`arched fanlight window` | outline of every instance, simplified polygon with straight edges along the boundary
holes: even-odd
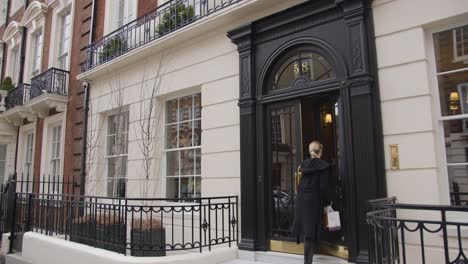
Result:
[[[271,88],[272,90],[276,90],[291,87],[303,83],[319,81],[335,78],[335,73],[331,65],[324,56],[314,52],[304,51],[303,52],[295,53],[287,59],[278,67],[276,67],[277,71],[273,76],[273,82]]]

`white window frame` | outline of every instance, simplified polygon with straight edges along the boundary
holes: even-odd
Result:
[[[17,172],[17,179],[19,180],[28,181],[27,173],[24,166],[27,161],[26,158],[27,153],[26,152],[27,145],[28,135],[32,133],[32,145],[33,149],[31,158],[31,165],[30,163],[31,171],[29,177],[29,181],[32,181],[34,176],[35,156],[36,132],[36,127],[37,121],[32,122],[26,125],[20,126],[19,133],[18,148],[18,152],[16,164]],[[32,189],[32,186],[27,187],[24,183],[22,191],[26,191],[26,187],[31,193]],[[20,191],[21,186],[17,184],[18,191]]]
[[[60,69],[67,70],[69,69],[69,54],[71,42],[72,25],[71,16],[72,18],[71,10],[67,10],[59,16],[59,40],[58,45],[57,64]],[[68,25],[66,19],[67,15],[69,18]],[[62,48],[67,45],[67,49]],[[67,35],[68,33],[68,37],[64,37]]]
[[[126,24],[132,21],[137,18],[138,4],[138,0],[106,0],[106,5],[104,23],[104,35],[108,34]],[[120,8],[119,7],[120,1],[125,1],[125,3],[129,3],[126,1],[133,1],[130,6],[125,5],[126,7],[123,14],[124,16],[123,21],[119,24],[119,12]]]
[[[463,32],[464,27],[467,27],[468,29],[468,25],[466,25],[464,26],[455,28],[452,30],[453,42],[453,49],[454,55],[453,53],[454,62],[457,62],[464,61],[468,60],[468,45],[465,47],[463,44],[463,38],[466,37],[468,40],[468,34],[465,37]],[[457,53],[457,33],[459,29],[461,29],[462,51],[463,54],[460,57]]]
[[[17,86],[18,84],[19,79],[20,59],[20,49],[19,45],[15,45],[17,46],[11,47],[8,51],[8,63],[7,72],[6,76],[10,76],[11,77],[13,86]]]
[[[62,16],[68,12],[70,12],[70,33],[68,49],[67,54],[68,54],[67,59],[65,64],[67,69],[71,68],[70,67],[70,60],[71,48],[73,41],[74,36],[73,31],[75,1],[69,0],[54,0],[50,1],[49,6],[53,8],[51,32],[60,32],[61,26],[61,20]],[[51,34],[49,48],[52,52],[49,53],[48,63],[49,67],[53,67],[60,68],[59,61],[60,34]]]
[[[32,58],[31,67],[31,78],[40,74],[41,73],[42,63],[43,42],[43,34],[42,30],[41,30],[32,35],[32,43],[33,41],[32,53],[33,53],[31,57]]]
[[[468,66],[457,70],[442,72],[437,72],[436,57],[433,35],[437,33],[457,28],[468,24],[467,20],[461,20],[453,23],[436,26],[426,31],[426,43],[428,48],[426,50],[426,56],[429,62],[429,72],[428,77],[431,89],[434,108],[433,113],[436,117],[434,121],[435,132],[437,136],[436,152],[437,168],[441,177],[438,177],[438,183],[440,196],[439,197],[441,204],[451,204],[450,190],[448,168],[450,166],[468,166],[468,162],[458,163],[447,163],[447,151],[445,147],[445,138],[443,121],[458,120],[468,118],[468,114],[464,114],[448,116],[443,116],[441,108],[439,87],[438,82],[438,76],[464,71],[468,70]]]
[[[106,117],[106,122],[105,145],[104,153],[106,177],[105,183],[106,195],[110,197],[122,197],[117,195],[116,185],[114,185],[112,192],[110,195],[109,185],[109,181],[121,180],[123,179],[125,183],[125,194],[123,194],[123,197],[127,197],[128,165],[128,147],[129,141],[130,113],[128,109],[123,108],[110,112]],[[126,168],[125,175],[121,175],[116,177],[116,175],[109,175],[109,163],[111,159],[117,160],[120,158],[126,158]],[[111,117],[121,118],[122,115],[127,115],[126,119],[127,123],[124,127],[127,131],[124,130],[119,136],[119,133],[109,134],[110,129],[109,126],[109,121]],[[123,138],[127,141],[123,143],[127,145],[125,153],[110,154],[108,153],[109,147],[109,137]]]
[[[170,178],[179,178],[179,184],[178,197],[181,198],[181,189],[180,178],[188,178],[192,177],[195,178],[194,189],[194,198],[196,193],[197,178],[200,182],[200,196],[202,196],[202,190],[201,185],[202,177],[201,173],[202,155],[201,155],[203,143],[198,146],[193,146],[178,148],[180,147],[172,148],[168,148],[166,144],[167,141],[168,129],[166,129],[172,125],[181,124],[189,122],[199,121],[203,120],[201,115],[200,118],[192,118],[192,119],[179,122],[178,120],[174,123],[167,123],[167,103],[174,100],[178,99],[178,112],[179,110],[179,100],[185,98],[189,96],[193,96],[198,95],[202,97],[201,91],[197,89],[190,89],[192,90],[181,93],[178,93],[171,96],[167,97],[164,103],[164,120],[163,124],[164,128],[164,148],[163,171],[162,175],[164,175],[164,187],[163,191],[165,195],[165,197],[169,199],[174,197],[168,197],[167,186],[167,180]],[[200,151],[200,174],[186,175],[181,175],[181,170],[182,168],[180,164],[181,161],[179,157],[179,175],[167,175],[167,167],[168,153],[176,151],[179,152],[185,150],[197,150],[198,148]],[[179,140],[179,131],[177,131],[177,140]],[[202,131],[200,137],[204,136]],[[192,135],[194,132],[192,126]],[[179,111],[176,115],[179,116]],[[192,111],[194,110],[192,104]],[[199,139],[203,142],[202,138]],[[200,107],[202,108],[202,104]]]
[[[44,118],[43,121],[41,159],[41,179],[45,176],[47,182],[49,179],[50,174],[50,181],[63,181],[64,179],[63,175],[64,161],[65,136],[66,128],[66,111]],[[53,129],[61,125],[61,130],[59,158],[60,162],[58,175],[54,178],[52,170],[51,162],[52,154]],[[47,185],[45,186],[40,186],[40,192],[42,192],[43,188],[47,189]],[[60,194],[61,190],[56,190],[55,191]]]

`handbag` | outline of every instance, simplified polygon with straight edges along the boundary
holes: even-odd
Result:
[[[334,211],[331,205],[324,207],[325,214],[324,212],[324,227],[329,231],[337,231],[341,229],[340,216],[338,211]]]

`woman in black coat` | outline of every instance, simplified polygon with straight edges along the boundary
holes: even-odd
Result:
[[[299,168],[302,173],[298,188],[295,211],[295,219],[293,227],[293,232],[300,238],[304,238],[304,264],[311,264],[313,259],[315,244],[323,227],[323,217],[324,207],[327,203],[326,194],[329,170],[329,164],[325,161],[321,159],[323,147],[318,141],[313,141],[309,146],[310,157],[303,161]]]

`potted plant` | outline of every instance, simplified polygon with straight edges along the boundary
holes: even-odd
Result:
[[[9,91],[15,88],[14,87],[12,84],[12,80],[11,77],[7,76],[1,83],[0,86],[0,90]]]
[[[101,63],[105,62],[122,53],[127,49],[127,43],[126,39],[118,35],[107,40],[98,56],[99,60],[100,64]]]
[[[195,14],[193,6],[187,6],[182,3],[177,3],[171,7],[164,13],[162,18],[160,22],[155,31],[156,35],[162,35],[167,33],[174,29],[182,26],[190,22],[193,18]]]
[[[132,221],[131,236],[131,242],[132,246],[131,253],[132,256],[166,256],[165,245],[166,245],[165,234],[165,230],[160,220],[153,218],[145,218],[143,219],[135,219]]]

